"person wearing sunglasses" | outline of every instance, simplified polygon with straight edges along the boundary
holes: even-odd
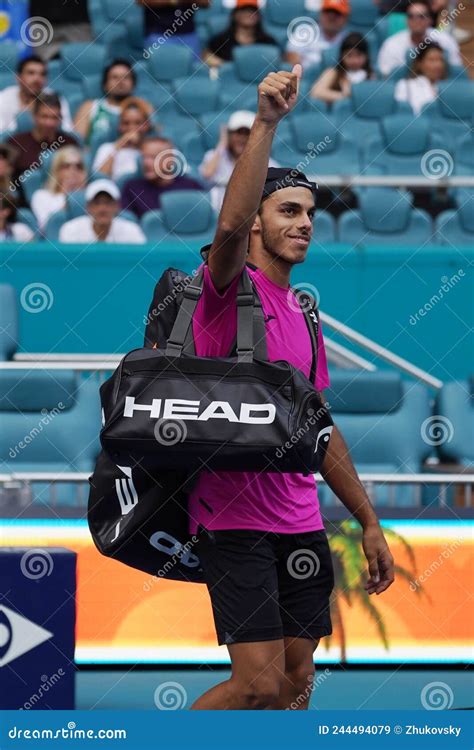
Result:
[[[424,0],[412,0],[407,7],[407,19],[408,29],[399,32],[389,37],[383,43],[378,56],[378,66],[383,76],[388,76],[393,70],[406,64],[407,54],[410,50],[418,50],[434,41],[445,51],[448,61],[452,65],[463,65],[458,44],[454,38],[447,31],[438,31],[432,27],[432,16],[430,4]]]
[[[50,216],[66,207],[67,196],[75,191],[83,189],[87,179],[87,174],[80,149],[74,146],[67,146],[57,152],[53,158],[49,175],[44,187],[35,191],[31,200],[31,208],[38,222],[40,230],[45,227]]]

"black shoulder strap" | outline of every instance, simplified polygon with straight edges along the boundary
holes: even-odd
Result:
[[[298,301],[304,314],[310,337],[312,349],[312,361],[309,379],[312,384],[315,384],[317,368],[318,348],[319,318],[319,312],[315,298],[309,293],[304,290],[291,288]]]

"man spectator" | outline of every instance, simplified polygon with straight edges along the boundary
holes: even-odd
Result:
[[[104,69],[102,79],[102,88],[104,96],[98,99],[84,101],[78,110],[74,119],[74,129],[89,143],[93,134],[107,132],[112,119],[120,115],[121,109],[120,105],[127,97],[131,96],[136,84],[136,76],[130,63],[123,59],[116,59]]]
[[[197,8],[208,8],[211,0],[194,0],[194,2],[181,2],[177,0],[136,0],[137,4],[145,7],[145,47],[152,47],[154,43],[159,45],[166,44],[184,44],[192,50],[196,58],[200,58],[200,42],[195,29],[195,12]]]
[[[203,190],[203,186],[192,178],[176,173],[177,161],[172,141],[155,135],[146,138],[143,142],[141,148],[141,154],[143,170],[143,177],[129,179],[125,184],[122,193],[122,208],[133,211],[139,218],[147,211],[160,209],[160,197],[164,192],[190,189]]]
[[[29,11],[30,17],[40,17],[49,22],[54,30],[53,36],[47,34],[45,43],[37,48],[39,54],[46,60],[58,55],[61,48],[61,44],[71,42],[86,42],[92,40],[91,27],[89,17],[87,0],[74,0],[74,2],[67,2],[63,0],[29,0]]]
[[[16,129],[16,117],[23,111],[31,111],[36,98],[43,93],[52,93],[46,88],[47,78],[47,66],[38,56],[33,55],[21,60],[18,64],[16,74],[17,84],[7,87],[0,92],[0,132]],[[64,130],[71,130],[73,126],[68,103],[64,97],[60,97],[61,114]]]
[[[457,42],[449,33],[435,30],[432,26],[432,16],[429,3],[424,0],[413,0],[408,3],[407,12],[408,29],[399,32],[389,37],[383,43],[378,56],[378,66],[383,75],[387,76],[395,69],[406,64],[407,60],[407,53],[412,49],[416,49],[433,41],[443,48],[450,64],[455,65],[463,65]]]
[[[11,181],[13,176],[16,153],[12,147],[5,143],[0,143],[0,191],[3,192],[11,191],[12,185]]]
[[[220,138],[216,148],[207,151],[199,168],[201,174],[211,186],[211,202],[216,211],[220,210],[226,187],[234,169],[236,163],[245,148],[250,134],[250,130],[255,120],[255,115],[252,111],[241,110],[233,113],[229,119],[227,126],[222,126]],[[279,166],[271,157],[268,162],[270,167]]]
[[[338,47],[346,34],[350,7],[348,0],[323,0],[319,20],[319,31],[315,20],[313,29],[306,18],[299,23],[295,23],[289,34],[290,40],[286,49],[286,60],[292,64],[300,63],[304,69],[321,62],[323,51],[330,48]],[[300,24],[308,24],[308,28],[297,30]]]
[[[107,179],[100,179],[91,183],[86,189],[85,194],[87,214],[68,221],[61,228],[59,234],[59,241],[66,243],[94,243],[98,242],[132,244],[142,244],[147,240],[140,227],[131,221],[118,217],[120,209],[120,192],[116,184]]]
[[[38,168],[49,156],[60,148],[67,145],[78,145],[76,139],[70,134],[63,131],[61,114],[60,101],[57,94],[44,94],[39,95],[34,104],[33,115],[34,126],[32,130],[12,136],[8,139],[7,143],[16,150],[15,167],[15,180],[17,181],[25,171]]]

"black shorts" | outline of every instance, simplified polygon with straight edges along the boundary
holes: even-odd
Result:
[[[298,637],[316,639],[332,633],[329,598],[334,585],[334,574],[329,546],[325,530],[288,534],[249,530],[223,530],[209,531],[199,526],[196,550],[202,564],[211,601],[219,645],[246,642],[281,639],[285,637]]]

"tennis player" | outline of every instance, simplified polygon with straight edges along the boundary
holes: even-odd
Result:
[[[210,689],[193,704],[192,709],[308,709],[314,675],[314,652],[321,638],[331,634],[330,597],[335,582],[328,541],[320,513],[315,477],[296,474],[202,471],[189,500],[190,531],[198,535],[196,549],[207,580],[219,645],[227,645],[232,665],[231,678]],[[229,182],[205,269],[203,291],[192,323],[197,356],[226,356],[236,335],[236,299],[238,279],[246,263],[264,310],[269,360],[287,360],[310,377],[312,348],[305,317],[289,288],[291,269],[305,260],[313,230],[316,186],[297,170],[267,168],[279,121],[295,107],[302,67],[296,64],[292,71],[270,72],[258,87],[258,110],[248,141]],[[340,431],[334,426],[321,472],[328,485],[363,528],[363,549],[368,562],[368,580],[363,586],[368,595],[383,593],[394,581],[393,559],[375,512],[360,481]],[[325,400],[323,392],[329,383],[323,339],[320,328],[315,386]]]

